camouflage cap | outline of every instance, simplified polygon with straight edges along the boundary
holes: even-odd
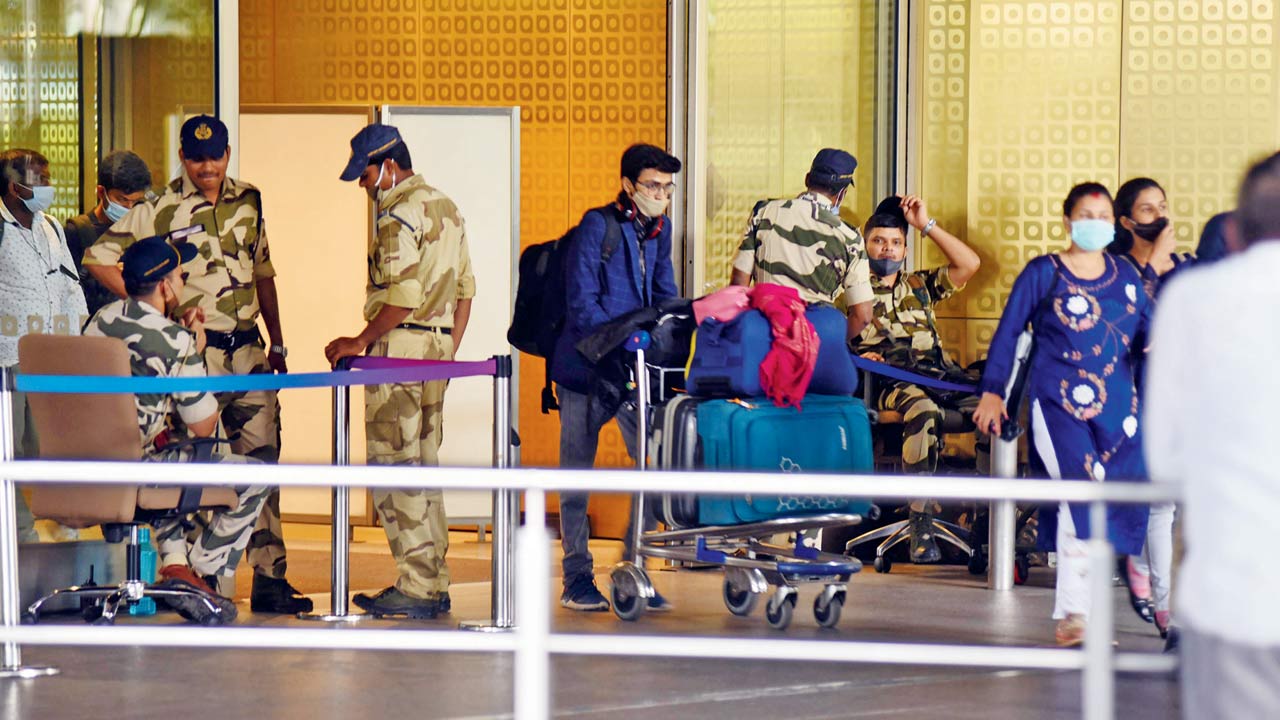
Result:
[[[183,156],[188,160],[220,159],[226,153],[229,143],[227,126],[221,121],[210,115],[197,115],[185,121],[180,131],[180,144]]]
[[[823,148],[815,155],[809,173],[811,179],[822,182],[836,188],[842,187],[851,183],[857,164],[856,159],[846,151],[832,148]]]
[[[350,140],[352,152],[346,167],[339,177],[343,181],[354,181],[362,175],[373,157],[384,153],[404,141],[396,127],[373,122],[361,130]]]
[[[130,285],[140,285],[158,281],[183,264],[192,261],[198,253],[193,244],[185,242],[175,245],[168,242],[165,236],[153,236],[137,241],[125,250],[122,256],[122,272],[124,280]]]

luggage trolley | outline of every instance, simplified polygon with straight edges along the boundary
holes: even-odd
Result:
[[[781,630],[790,625],[798,599],[798,584],[823,584],[823,590],[814,600],[813,613],[820,627],[835,628],[846,600],[848,578],[862,570],[862,563],[855,558],[823,552],[804,544],[804,530],[860,524],[864,516],[878,517],[878,508],[868,502],[866,513],[832,513],[778,518],[752,523],[728,525],[701,525],[681,523],[664,531],[643,532],[647,500],[643,492],[635,494],[632,511],[632,556],[617,564],[611,572],[611,599],[614,612],[621,620],[634,621],[641,617],[655,592],[642,559],[652,557],[724,568],[723,599],[730,612],[740,617],[752,614],[761,595],[769,593],[764,612],[768,626]],[[648,332],[638,331],[627,340],[625,348],[636,353],[634,373],[637,399],[637,469],[644,472],[649,454],[649,369],[644,360],[650,340]],[[794,533],[794,542],[787,546],[772,544],[767,539],[780,533]],[[672,524],[672,513],[666,512],[662,520]],[[664,496],[663,503],[669,505],[673,499]]]

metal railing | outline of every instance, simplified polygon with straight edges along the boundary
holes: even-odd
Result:
[[[812,640],[558,633],[551,631],[550,536],[546,529],[546,491],[619,491],[823,495],[909,500],[917,497],[991,502],[989,586],[998,591],[1013,587],[1015,501],[1090,503],[1091,527],[1105,527],[1106,502],[1149,503],[1179,499],[1175,487],[1139,484],[1012,480],[1017,458],[1016,443],[993,442],[993,479],[879,475],[787,474],[610,470],[511,469],[509,359],[498,358],[494,379],[494,468],[452,468],[349,466],[349,387],[334,387],[333,466],[184,464],[182,477],[174,477],[172,464],[82,462],[14,461],[9,372],[0,368],[0,643],[4,643],[0,677],[34,677],[57,670],[22,665],[21,644],[91,646],[107,645],[511,652],[516,656],[513,704],[518,718],[546,718],[550,711],[549,664],[551,654],[690,657],[928,665],[1083,671],[1083,716],[1092,720],[1114,717],[1114,672],[1169,672],[1176,666],[1176,658],[1146,653],[1117,653],[1113,650],[1112,549],[1104,537],[1089,540],[1093,607],[1083,651],[1053,648]],[[21,626],[17,576],[17,546],[14,495],[16,482],[83,484],[235,485],[249,471],[255,484],[333,487],[333,559],[330,613],[318,619],[345,622],[364,616],[347,614],[349,488],[430,488],[494,491],[494,539],[490,622],[462,624],[466,628],[514,633],[459,633],[439,630],[279,628]],[[526,524],[517,532],[520,493],[524,491]],[[544,569],[516,574],[516,567]]]
[[[1112,548],[1104,538],[1089,540],[1093,606],[1083,651],[1052,648],[814,640],[575,634],[550,631],[550,538],[545,527],[545,493],[552,490],[678,492],[765,494],[835,495],[900,499],[925,496],[941,500],[1064,501],[1090,503],[1093,527],[1105,527],[1105,502],[1148,503],[1178,499],[1174,488],[1154,485],[898,476],[780,475],[752,473],[649,472],[642,476],[632,471],[457,468],[254,466],[255,482],[274,485],[388,488],[433,487],[525,492],[526,523],[518,535],[519,568],[542,568],[513,575],[519,625],[513,634],[477,634],[432,630],[400,630],[276,628],[202,628],[17,626],[17,594],[8,595],[0,641],[15,648],[20,644],[312,648],[511,652],[516,655],[515,709],[518,718],[543,718],[549,715],[549,663],[551,654],[705,657],[780,660],[823,660],[860,663],[1083,670],[1083,717],[1094,719],[1114,717],[1114,672],[1168,672],[1176,666],[1173,658],[1146,653],[1116,653],[1112,646]],[[231,465],[188,465],[179,479],[172,476],[172,465],[30,461],[0,462],[0,492],[11,495],[14,482],[84,483],[87,477],[103,483],[234,484],[242,468]],[[8,517],[0,517],[0,551],[11,553],[16,542],[10,505]]]

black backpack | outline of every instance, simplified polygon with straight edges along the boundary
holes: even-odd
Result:
[[[518,284],[512,319],[507,335],[508,342],[519,351],[547,359],[547,377],[543,392],[542,410],[544,414],[557,407],[551,388],[550,372],[551,358],[565,323],[565,292],[564,253],[571,237],[576,230],[576,225],[558,239],[530,246],[521,253],[518,271]],[[601,264],[608,262],[622,241],[621,227],[611,204],[591,211],[601,213],[605,219],[606,230],[601,249]]]

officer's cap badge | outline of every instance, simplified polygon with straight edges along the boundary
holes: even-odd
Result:
[[[202,141],[210,139],[214,133],[207,123],[201,123],[194,132],[195,139]]]

